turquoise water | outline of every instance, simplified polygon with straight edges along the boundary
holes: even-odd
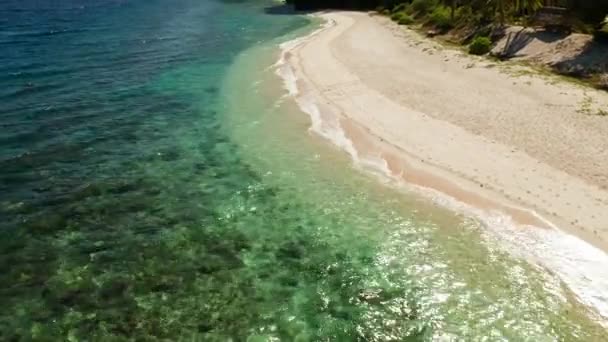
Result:
[[[265,1],[72,1],[50,2],[13,0],[0,4],[0,286],[0,340],[56,340],[336,341],[423,341],[442,338],[457,340],[601,341],[606,335],[554,276],[506,254],[482,236],[482,228],[474,221],[446,212],[421,199],[392,190],[372,176],[354,169],[346,156],[307,131],[310,120],[285,97],[272,68],[280,42],[311,30],[316,25],[304,16],[288,15],[276,3]]]

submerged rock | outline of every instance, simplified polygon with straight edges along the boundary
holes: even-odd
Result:
[[[77,201],[85,199],[89,197],[93,197],[101,195],[103,193],[104,189],[102,185],[98,183],[87,183],[75,189],[72,194],[72,199]]]
[[[115,298],[123,297],[129,287],[128,281],[124,279],[115,279],[105,282],[99,291],[99,295],[102,300],[109,300]]]
[[[23,222],[22,227],[28,231],[37,234],[47,234],[55,232],[66,228],[68,220],[65,216],[60,213],[50,213],[44,214],[35,217],[30,218]]]
[[[279,248],[277,252],[277,257],[280,258],[295,259],[299,259],[303,257],[305,252],[304,248],[294,242],[289,242],[279,247]]]

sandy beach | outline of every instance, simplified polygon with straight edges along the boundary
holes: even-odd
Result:
[[[359,163],[384,171],[390,177],[430,192],[444,195],[467,207],[466,212],[486,218],[488,227],[512,243],[511,248],[529,250],[525,253],[567,278],[566,282],[583,301],[596,307],[603,316],[608,317],[608,193],[608,118],[599,114],[608,107],[608,94],[552,76],[540,75],[528,68],[511,63],[499,64],[488,59],[470,56],[457,49],[447,48],[383,17],[354,12],[329,12],[319,14],[327,23],[310,36],[284,45],[282,75],[291,94],[312,119],[312,129],[342,147]]]

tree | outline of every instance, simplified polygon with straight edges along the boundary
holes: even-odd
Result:
[[[450,18],[452,22],[453,23],[455,19],[455,11],[459,4],[459,0],[441,0],[441,2],[445,5],[450,7]]]
[[[512,8],[518,11],[522,12],[533,13],[544,5],[542,0],[488,0],[487,3],[494,8],[494,13],[499,13],[501,25],[504,25],[506,21],[506,13],[509,8]]]
[[[506,20],[506,7],[512,0],[488,0],[487,3],[489,5],[494,9],[494,13],[498,12],[500,16],[500,21],[501,25],[504,25]]]
[[[523,12],[527,12],[527,14],[531,14],[535,12],[544,5],[542,0],[515,0],[515,9],[518,11]]]

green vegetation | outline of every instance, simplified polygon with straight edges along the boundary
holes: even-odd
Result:
[[[434,0],[413,0],[412,4],[411,2],[411,7],[413,11],[419,15],[423,15],[428,13],[432,11],[432,10],[437,4],[438,3]]]
[[[396,12],[391,15],[391,20],[398,22],[404,15],[406,13],[400,12]]]
[[[446,7],[440,5],[436,7],[429,16],[429,22],[431,23],[439,29],[443,31],[446,31],[453,27],[453,23],[454,21],[452,17],[451,10]]]
[[[502,25],[510,23],[527,24],[545,24],[556,27],[591,33],[600,31],[608,13],[608,0],[458,0],[311,0],[292,0],[297,9],[330,8],[344,8],[365,9],[382,8],[378,13],[392,14],[403,12],[408,14],[421,23],[433,26],[441,30],[466,26],[470,28],[478,28],[490,25]]]
[[[468,47],[469,54],[484,55],[491,51],[494,41],[502,37],[506,25],[545,27],[548,31],[565,33],[578,32],[594,35],[595,44],[608,44],[608,0],[442,0],[384,0],[382,9],[390,11],[391,18],[401,25],[410,25],[415,23],[429,35],[446,34],[444,39]],[[572,68],[555,68],[556,72],[584,79],[595,87],[608,90],[608,82],[599,69],[590,69],[577,75],[572,75]]]
[[[391,15],[391,19],[396,22],[400,25],[407,25],[411,24],[415,21],[414,20],[411,16],[404,12],[396,12]]]
[[[409,15],[405,13],[403,13],[403,14],[399,20],[398,19],[398,24],[401,25],[409,25],[413,23],[414,21],[414,19]]]
[[[489,52],[491,47],[491,40],[487,37],[476,37],[469,46],[469,53],[477,55],[483,55]]]

